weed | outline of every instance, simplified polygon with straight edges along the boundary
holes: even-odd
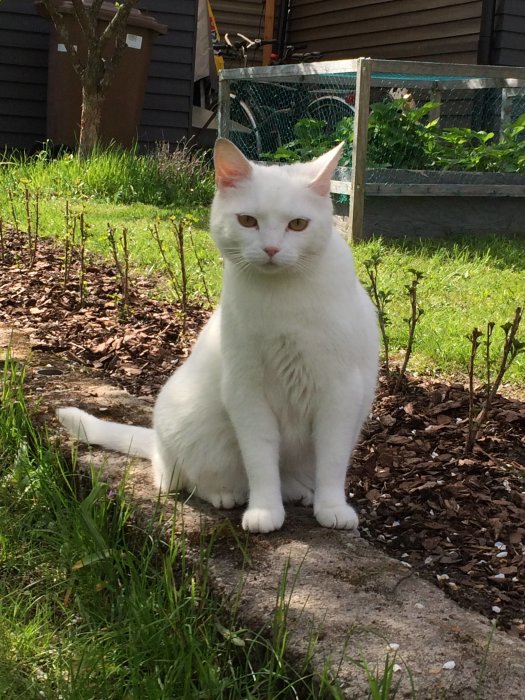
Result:
[[[5,242],[4,241],[4,223],[2,218],[0,215],[0,262],[5,263],[7,258]]]
[[[366,676],[369,689],[369,696],[370,700],[393,700],[397,692],[399,685],[399,681],[394,682],[394,675],[398,666],[395,653],[391,658],[388,653],[385,658],[382,670],[378,668],[374,669],[370,666],[366,660],[360,659],[354,661],[355,665],[363,670]]]
[[[128,229],[123,226],[121,235],[119,239],[113,228],[108,222],[107,227],[107,234],[120,283],[121,289],[121,316],[123,320],[127,319],[129,311],[130,301],[129,272],[130,254],[128,243]]]
[[[382,259],[380,252],[374,252],[371,258],[367,259],[363,263],[370,283],[368,287],[368,290],[377,309],[379,326],[383,344],[384,359],[384,363],[387,374],[390,374],[389,339],[387,328],[390,322],[387,312],[387,307],[392,298],[392,292],[379,288],[379,268]]]
[[[474,382],[475,368],[475,362],[484,332],[475,327],[472,332],[467,338],[470,344],[470,356],[468,368],[469,384],[469,408],[467,437],[465,446],[467,451],[472,451],[481,428],[487,421],[493,401],[510,366],[519,355],[525,352],[525,342],[519,341],[517,337],[522,317],[522,308],[517,306],[512,322],[505,323],[501,327],[504,333],[504,340],[499,359],[498,369],[494,381],[492,377],[492,359],[491,355],[492,339],[495,323],[491,321],[487,323],[487,328],[484,341],[485,349],[484,357],[486,382],[484,389],[484,399],[481,409],[476,414],[475,401],[475,386]]]
[[[418,303],[417,294],[418,286],[424,275],[419,271],[412,268],[409,271],[412,276],[412,282],[404,287],[408,294],[410,302],[410,316],[405,319],[408,326],[408,337],[402,365],[400,369],[396,383],[395,390],[398,391],[401,387],[404,381],[409,360],[412,354],[416,327],[419,320],[424,312]]]

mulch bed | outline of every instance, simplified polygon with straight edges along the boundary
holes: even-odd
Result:
[[[348,487],[361,512],[361,534],[407,564],[407,571],[432,580],[460,604],[479,611],[516,636],[525,637],[525,402],[499,395],[472,453],[465,453],[465,419],[468,414],[468,394],[462,383],[442,382],[410,377],[401,390],[393,393],[393,379],[382,375],[373,414],[365,429],[349,475]],[[27,237],[4,230],[0,259],[0,321],[30,333],[32,348],[68,358],[108,377],[135,394],[151,398],[184,358],[210,311],[194,305],[183,315],[179,306],[155,299],[156,282],[133,275],[131,304],[127,317],[123,317],[119,296],[119,279],[110,265],[89,257],[85,278],[86,301],[79,309],[78,260],[75,256],[67,285],[63,281],[63,252],[50,239],[41,239],[33,266],[28,267]]]

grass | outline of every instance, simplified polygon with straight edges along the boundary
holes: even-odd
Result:
[[[222,266],[219,256],[209,236],[207,220],[211,178],[208,171],[205,189],[196,189],[195,182],[202,174],[203,162],[192,153],[171,156],[161,149],[154,156],[142,157],[111,150],[97,154],[82,169],[78,160],[68,155],[51,161],[46,153],[31,160],[23,159],[0,170],[0,219],[11,222],[16,219],[21,229],[27,228],[27,209],[34,226],[36,205],[35,192],[40,192],[39,214],[41,234],[64,237],[66,201],[74,217],[83,208],[89,226],[87,248],[110,259],[107,231],[108,222],[117,229],[127,227],[130,244],[132,269],[149,275],[164,271],[160,253],[152,235],[152,226],[157,226],[164,241],[169,264],[176,276],[180,277],[180,266],[176,253],[173,221],[185,220],[187,273],[190,297],[202,299],[205,294],[203,274],[210,297],[216,302],[220,293]],[[525,304],[525,239],[506,236],[482,235],[435,241],[422,239],[418,241],[376,240],[354,246],[358,273],[366,281],[364,263],[375,251],[381,254],[380,285],[393,293],[388,309],[390,342],[394,355],[405,347],[407,334],[408,299],[405,288],[410,279],[410,268],[425,273],[419,288],[419,301],[425,312],[417,326],[414,353],[408,369],[419,373],[454,375],[466,373],[469,347],[466,337],[475,325],[483,330],[491,320],[498,326],[512,319],[516,306]],[[176,193],[158,188],[158,172],[169,172],[166,162],[182,171]],[[508,380],[525,386],[525,355],[520,355],[509,372]]]
[[[525,305],[525,240],[506,236],[484,235],[485,236],[449,238],[445,241],[424,240],[412,241],[376,240],[358,245],[355,250],[358,273],[365,280],[364,262],[377,252],[381,255],[380,284],[384,290],[392,290],[392,300],[388,307],[389,325],[388,330],[394,352],[402,350],[406,344],[407,326],[405,320],[409,314],[409,301],[404,285],[410,281],[409,269],[417,269],[425,274],[418,289],[419,302],[424,312],[417,326],[415,351],[410,367],[413,371],[432,375],[466,373],[470,346],[465,336],[476,326],[484,331],[488,321],[494,321],[499,326],[513,319],[515,307]],[[506,379],[525,385],[525,355],[518,356]],[[482,367],[478,367],[479,376],[483,376]],[[500,331],[499,340],[504,337]]]
[[[224,608],[209,592],[206,561],[213,546],[213,539],[201,543],[199,562],[190,563],[184,537],[161,537],[161,513],[143,528],[137,526],[132,507],[121,490],[113,493],[93,470],[89,478],[80,476],[32,425],[23,399],[23,379],[17,366],[7,360],[0,378],[0,581],[0,697],[44,698],[69,700],[146,698],[193,700],[199,698],[293,699],[343,698],[327,672],[315,679],[309,668],[309,659],[292,665],[287,659],[285,595],[277,605],[274,641],[240,627],[234,610]]]

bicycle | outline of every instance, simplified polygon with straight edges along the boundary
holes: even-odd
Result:
[[[258,160],[267,152],[273,152],[281,145],[293,139],[293,127],[298,120],[303,118],[314,119],[326,124],[327,131],[332,130],[341,119],[354,116],[355,94],[342,90],[340,94],[334,94],[333,90],[317,88],[313,93],[302,85],[291,86],[269,82],[256,82],[246,81],[238,83],[230,93],[231,140],[251,159]],[[263,46],[273,44],[274,40],[251,39],[245,35],[237,34],[237,39],[233,40],[226,34],[224,43],[215,45],[214,49],[222,56],[239,60],[245,68],[248,62],[248,52],[253,49],[254,53]],[[281,57],[272,53],[272,65],[281,65],[285,63],[303,63],[318,60],[322,55],[318,52],[299,53],[296,46],[287,45]]]

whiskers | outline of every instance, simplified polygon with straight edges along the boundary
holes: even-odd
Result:
[[[230,262],[234,264],[237,269],[243,272],[247,272],[253,275],[254,267],[252,263],[244,257],[244,256],[238,249],[228,248],[222,250],[223,254]]]
[[[252,260],[248,258],[237,248],[223,248],[222,253],[234,266],[236,270],[251,276],[263,274],[270,274],[270,275],[283,273],[287,275],[294,274],[299,274],[308,276],[311,274],[313,261],[312,256],[306,253],[302,253],[296,258],[293,256],[287,257],[286,255],[279,260],[274,260],[273,263],[265,263],[264,259],[257,258]]]

